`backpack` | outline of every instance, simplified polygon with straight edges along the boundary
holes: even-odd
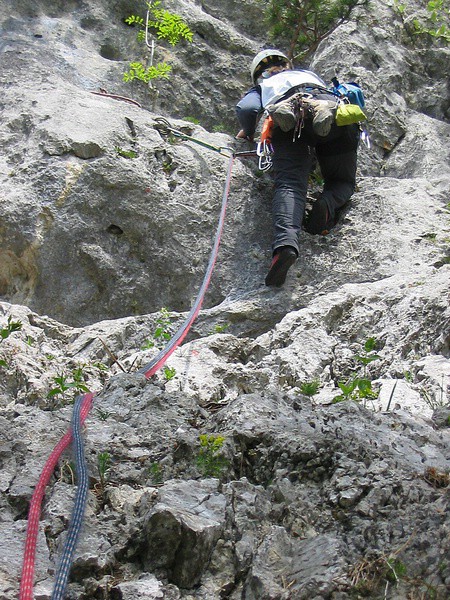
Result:
[[[332,91],[342,97],[346,98],[350,104],[358,105],[363,110],[365,106],[365,100],[363,92],[360,86],[356,82],[340,83],[335,76],[331,81],[332,81],[334,87]]]

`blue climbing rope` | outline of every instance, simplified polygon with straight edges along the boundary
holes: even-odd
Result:
[[[75,449],[77,480],[78,485],[66,541],[63,549],[60,563],[56,576],[55,584],[51,600],[62,600],[66,589],[72,562],[83,520],[88,492],[88,476],[81,430],[82,425],[81,408],[87,399],[86,396],[78,396],[75,402],[72,420],[73,441]],[[235,156],[231,155],[229,161],[226,180],[223,195],[220,215],[216,231],[214,242],[206,272],[199,292],[192,308],[186,319],[165,347],[145,366],[137,372],[144,374],[147,379],[163,366],[167,359],[182,342],[200,311],[212,274],[217,257],[224,224],[231,182],[232,170]]]
[[[84,450],[83,438],[81,432],[82,423],[81,418],[81,410],[85,397],[80,395],[76,398],[74,406],[72,421],[73,442],[74,446],[76,462],[77,486],[77,491],[74,501],[74,505],[66,541],[64,546],[58,570],[56,574],[54,589],[50,600],[62,600],[67,585],[70,569],[72,562],[83,520],[85,509],[89,483],[87,467]]]

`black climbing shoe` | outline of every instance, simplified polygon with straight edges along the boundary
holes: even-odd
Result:
[[[270,269],[265,279],[265,284],[268,286],[274,286],[279,287],[284,284],[288,270],[293,265],[297,258],[297,253],[293,247],[289,246],[286,246],[279,249],[273,258]]]
[[[330,219],[328,208],[325,200],[321,197],[314,202],[306,220],[305,221],[304,228],[308,233],[313,234],[327,235],[334,225],[335,224],[332,219]]]

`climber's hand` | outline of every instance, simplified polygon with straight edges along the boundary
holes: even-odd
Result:
[[[255,141],[254,140],[253,136],[247,136],[242,128],[237,134],[236,137],[236,139],[240,139],[247,140],[251,142]]]

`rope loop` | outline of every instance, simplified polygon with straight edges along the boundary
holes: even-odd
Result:
[[[29,512],[21,581],[20,586],[19,600],[33,600],[33,588],[36,558],[37,541],[42,503],[46,488],[62,454],[74,439],[78,485],[66,541],[56,577],[52,600],[62,600],[66,589],[71,565],[82,524],[88,494],[88,477],[81,430],[82,425],[88,414],[94,399],[94,394],[89,393],[78,397],[75,402],[71,428],[55,447],[45,465],[32,497]],[[148,364],[139,370],[148,379],[160,369],[177,347],[181,344],[199,313],[209,284],[217,257],[224,224],[231,182],[232,170],[235,158],[234,151],[229,157],[227,175],[222,200],[222,204],[214,241],[207,269],[197,298],[187,318],[162,351]],[[161,119],[163,127],[165,119]]]

